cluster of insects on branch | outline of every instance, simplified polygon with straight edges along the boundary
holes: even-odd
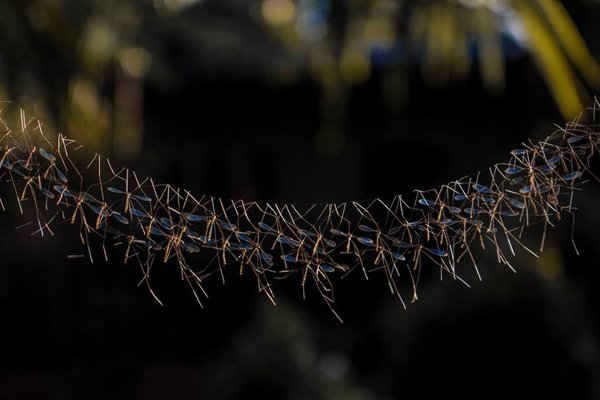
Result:
[[[174,265],[200,305],[207,295],[204,285],[206,279],[216,275],[223,283],[230,274],[252,274],[259,290],[275,305],[274,280],[281,278],[297,278],[304,297],[309,286],[314,287],[334,314],[334,282],[357,269],[367,280],[372,273],[383,272],[389,290],[403,304],[416,300],[420,274],[425,265],[439,270],[440,277],[448,276],[468,286],[467,271],[482,279],[476,255],[483,250],[491,250],[499,262],[512,270],[511,260],[519,248],[534,255],[543,250],[547,229],[575,211],[574,196],[588,178],[597,178],[589,168],[600,143],[600,133],[595,121],[598,102],[579,118],[559,128],[544,140],[527,142],[511,152],[507,161],[493,165],[485,173],[463,178],[430,190],[415,190],[411,195],[371,201],[315,204],[301,209],[295,205],[224,199],[206,195],[197,196],[183,189],[140,176],[130,169],[115,167],[107,157],[96,154],[84,161],[82,146],[61,134],[51,137],[38,119],[30,118],[22,110],[15,130],[4,121],[0,138],[0,179],[8,190],[3,194],[13,196],[19,213],[33,215],[25,226],[32,227],[32,235],[43,237],[54,234],[53,227],[61,222],[78,226],[86,257],[93,261],[98,249],[107,260],[115,247],[123,264],[139,265],[142,275],[141,284],[145,284],[156,301],[162,304],[151,283],[152,270],[159,264]],[[524,235],[533,224],[544,226],[539,250],[526,247]],[[403,280],[409,283],[404,290],[399,283]]]

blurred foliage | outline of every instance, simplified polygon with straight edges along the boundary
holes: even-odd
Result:
[[[453,80],[466,78],[474,67],[478,69],[483,83],[489,90],[498,91],[504,87],[506,61],[529,53],[536,62],[562,114],[568,119],[579,113],[586,102],[586,88],[600,88],[600,69],[563,4],[557,0],[356,0],[344,2],[331,0],[264,0],[260,2],[201,0],[151,0],[141,1],[97,0],[7,0],[0,3],[0,16],[5,34],[0,45],[0,96],[33,110],[37,116],[67,129],[70,135],[95,149],[126,157],[137,155],[142,145],[144,85],[149,82],[159,87],[185,84],[178,57],[191,55],[188,68],[203,68],[208,73],[255,74],[281,85],[310,75],[321,86],[321,125],[316,147],[324,153],[338,153],[344,146],[343,116],[350,89],[368,80],[374,69],[384,70],[384,85],[390,87],[390,102],[402,103],[408,78],[405,69],[418,64],[426,80],[435,85],[443,85]]]
[[[337,96],[340,86],[360,83],[368,79],[373,66],[406,63],[420,63],[427,81],[441,85],[452,79],[463,79],[468,76],[473,64],[477,63],[485,86],[492,90],[501,90],[504,85],[504,61],[520,51],[530,52],[538,64],[563,115],[568,119],[582,111],[583,103],[578,74],[593,88],[600,88],[600,67],[590,54],[583,39],[562,3],[556,0],[511,1],[507,0],[460,0],[418,1],[368,0],[347,2],[342,13],[334,7],[341,7],[330,1],[306,0],[295,2],[290,0],[265,0],[262,4],[262,14],[265,21],[292,52],[306,53],[309,67],[317,80]],[[336,23],[338,14],[344,15],[343,23]]]

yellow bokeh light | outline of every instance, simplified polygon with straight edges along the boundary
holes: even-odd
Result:
[[[90,65],[104,65],[109,62],[117,45],[118,39],[116,34],[109,22],[101,18],[92,18],[88,23],[87,29],[83,37],[82,44],[82,48],[84,60]]]
[[[556,248],[546,248],[538,260],[537,265],[539,274],[544,278],[551,281],[558,279],[562,275],[563,271],[562,255],[560,249]]]
[[[71,103],[76,104],[80,110],[89,115],[98,115],[100,108],[100,102],[96,88],[93,82],[89,80],[81,78],[77,78],[72,81],[70,85],[70,97]]]
[[[119,53],[119,62],[124,71],[130,76],[134,78],[142,78],[147,72],[150,66],[151,60],[151,56],[145,49],[138,47],[131,47],[121,50]]]
[[[357,50],[346,51],[340,62],[340,71],[343,78],[348,84],[359,84],[368,80],[370,75],[371,65],[369,58],[365,52]]]
[[[283,25],[292,22],[296,13],[296,9],[294,3],[290,0],[264,0],[262,4],[262,15],[266,22],[273,25]]]

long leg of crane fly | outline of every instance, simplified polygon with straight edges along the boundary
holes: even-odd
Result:
[[[340,323],[343,323],[344,322],[340,315],[337,313],[333,305],[333,302],[328,299],[325,297],[323,297],[324,300],[326,304],[330,311]]]
[[[115,169],[112,164],[109,158],[108,157],[104,157],[104,161],[109,172],[111,176],[103,183],[108,184],[115,180],[120,181],[124,181],[124,180],[121,176],[121,174],[127,169],[123,167],[122,167],[118,170]]]
[[[34,145],[29,151],[24,163],[22,165],[26,170],[31,171],[32,167],[32,162],[34,158],[35,153],[37,149],[36,145],[35,147]]]
[[[300,213],[303,219],[306,219],[308,215],[310,215],[317,206],[316,204],[312,204],[306,208],[303,213]],[[284,207],[286,208],[290,205],[286,205]],[[298,212],[297,209],[296,212]]]
[[[406,309],[406,303],[402,295],[396,278],[395,279],[395,275],[399,277],[400,274],[394,256],[390,256],[391,267],[384,269],[389,288],[393,296],[397,297],[401,304],[404,309]],[[401,259],[397,261],[402,262]],[[387,260],[386,263],[387,266]]]
[[[393,204],[394,204],[394,200],[389,204],[391,205],[387,205],[383,200],[377,199],[383,207],[384,208],[389,212],[386,216],[386,220],[385,224],[389,226],[389,225],[393,223],[389,221],[389,218],[393,219],[394,221],[399,223],[402,224],[402,221],[398,216],[395,211],[392,210]]]
[[[367,270],[363,261],[363,254],[358,247],[354,241],[352,241],[353,236],[350,234],[348,237],[348,242],[352,247],[352,252],[349,253],[353,255],[354,255],[363,272],[363,274],[366,280],[369,280],[369,275],[367,272]]]
[[[392,211],[391,207],[393,203],[393,199],[388,206],[388,204],[382,199],[378,198],[374,200],[378,204],[385,210],[385,218],[383,222],[383,226],[389,227],[392,223],[391,220],[399,221],[399,220],[396,214]]]
[[[412,261],[411,259],[412,265],[412,272],[416,274],[414,278],[414,286],[415,290],[413,292],[413,297],[411,300],[413,303],[418,300],[417,290],[420,280],[422,267],[421,266],[422,245],[417,245],[413,254]]]
[[[104,186],[102,178],[102,158],[97,152],[85,166],[85,170],[88,171],[96,164],[97,168],[96,172],[98,176],[96,183],[88,184],[87,189],[88,193],[92,191],[92,189],[98,188],[98,192],[100,193],[100,199],[104,202]]]
[[[396,248],[396,251],[391,251],[389,255],[392,261],[393,268],[392,271],[398,277],[400,277],[400,272],[397,267],[396,262],[400,262],[404,263],[406,260],[405,252],[406,254],[406,249],[411,246],[402,241],[404,240],[398,239],[386,233],[386,237],[391,241],[393,248]],[[402,239],[404,236],[404,232],[400,236]],[[401,249],[405,249],[404,254]],[[400,231],[396,231],[397,234]]]
[[[554,203],[553,205],[550,200],[546,200],[546,207],[544,207],[542,211],[544,219],[544,224],[542,236],[539,249],[540,253],[544,251],[545,244],[547,233],[548,227],[555,227],[551,220],[549,211],[548,210],[552,211],[556,211]]]
[[[234,221],[236,226],[236,230],[241,229],[240,222],[240,214],[239,210],[241,209],[241,205],[243,204],[243,200],[234,201],[232,198],[227,201],[227,205],[225,208],[225,203],[222,202],[222,206],[223,212],[228,222]],[[231,213],[233,215],[230,217]]]
[[[502,247],[498,242],[498,238],[494,235],[493,239],[488,237],[488,240],[493,241],[492,243],[494,244],[496,251],[497,261],[501,264],[503,264],[507,266],[513,273],[517,272],[515,268],[513,267],[509,261],[508,257],[505,256]]]
[[[98,187],[100,191],[100,197],[104,202],[104,186],[102,176],[102,156],[99,155],[101,154],[96,154],[95,158],[92,158],[92,160],[90,164],[94,162],[94,159],[97,160],[96,165],[96,172],[98,176]]]
[[[434,189],[427,192],[434,191],[436,200],[434,201],[427,199],[424,195],[425,192],[421,191],[416,191],[418,194],[415,199],[414,208],[418,204],[427,208],[420,211],[421,215],[419,219],[425,222],[424,224],[426,237],[425,241],[430,241],[431,232],[430,227],[430,222],[432,215],[429,215],[435,207],[439,205],[437,198],[437,191]],[[442,212],[440,206],[440,215]]]
[[[512,231],[520,229],[520,224],[515,227],[511,228],[505,224],[503,220],[498,221],[498,222],[501,228],[511,254],[514,257],[516,254],[511,240],[514,236],[513,234],[512,236]]]
[[[244,226],[247,221],[244,221],[244,214],[246,209],[245,202],[241,200],[236,201],[230,200],[230,205],[223,209],[226,221],[222,225],[223,229],[230,231],[228,238],[232,238],[240,244],[247,243],[251,241],[250,233],[245,231]],[[230,218],[229,214],[235,214]],[[235,223],[231,223],[232,219]]]
[[[597,154],[600,143],[600,137],[599,133],[595,132],[590,128],[588,128],[586,133],[588,140],[589,148],[588,153],[586,158],[588,166],[592,165],[592,162],[595,154]]]
[[[465,287],[469,288],[471,287],[468,282],[463,279],[459,274],[457,274],[445,264],[442,260],[438,260],[426,251],[422,251],[421,253],[433,263],[439,266],[441,272],[445,272],[451,276],[454,279],[462,283]]]
[[[244,219],[246,224],[250,226],[254,231],[258,231],[259,230],[257,226],[253,223],[253,218],[250,217],[249,212],[250,212],[255,208],[260,212],[262,211],[256,202],[252,202],[248,203],[242,201],[240,206],[241,210],[241,215],[242,215]]]
[[[25,111],[22,107],[21,109],[20,107],[19,112],[21,133],[27,144],[29,144],[29,138],[27,133],[28,131],[28,126],[30,121],[28,121],[26,117]]]
[[[565,162],[565,156],[560,146],[550,142],[542,141],[537,145],[541,148],[540,153],[543,160],[543,165],[539,167],[539,171],[544,175],[548,174],[553,175],[555,172],[557,165],[561,164]]]
[[[335,297],[333,289],[333,283],[327,274],[318,264],[313,271],[311,268],[311,275],[313,275],[313,280],[321,297],[329,306],[330,310],[336,315],[335,311],[333,306],[335,302]]]
[[[30,236],[34,236],[38,234],[39,233],[42,237],[43,235],[43,230],[45,229],[49,232],[51,236],[54,236],[54,233],[50,226],[58,214],[56,212],[54,215],[45,222],[41,228],[31,233]]]
[[[45,182],[43,183],[41,178],[39,174],[37,174],[36,177],[36,190],[41,193],[44,197],[44,210],[47,211],[49,210],[48,203],[49,205],[49,200],[51,200],[55,198],[55,194],[47,188],[43,186]]]
[[[462,245],[464,249],[463,253],[460,254],[457,258],[457,262],[460,262],[464,255],[464,253],[468,255],[473,265],[473,267],[479,280],[482,281],[482,276],[480,272],[478,267],[477,262],[472,252],[469,244],[469,240],[467,240],[466,235],[461,235],[462,239],[461,240]]]
[[[127,266],[128,261],[130,258],[130,252],[133,244],[136,238],[132,235],[126,235],[125,237],[124,235],[125,250],[123,255],[123,259],[122,263]],[[116,241],[115,246],[117,246],[121,245],[121,242],[117,242]],[[133,257],[137,256],[137,253],[131,255],[131,257]]]
[[[17,150],[16,147],[8,147],[3,153],[2,157],[0,160],[0,168],[5,167],[5,162],[10,162],[8,161],[7,161],[9,157],[13,157],[12,156],[16,151]]]
[[[44,129],[42,124],[40,120],[38,119],[35,121],[36,127],[34,130],[35,133],[36,131],[46,144],[47,144],[51,147],[54,147],[54,145],[48,138],[44,132]]]
[[[276,306],[275,297],[269,279],[262,266],[262,259],[258,255],[260,250],[255,248],[242,256],[240,260],[240,275],[243,274],[243,267],[244,265],[248,267],[254,276],[258,293],[264,293],[272,304]]]
[[[148,258],[149,254],[152,249],[152,242],[143,239],[139,239],[135,234],[124,234],[118,231],[112,234],[118,237],[120,236],[124,237],[126,244],[126,248],[123,259],[123,264],[127,264],[129,259],[134,257],[137,259],[141,253],[146,252],[146,258]]]
[[[166,207],[166,211],[168,214],[168,209],[171,207],[178,209],[181,205],[181,199],[182,199],[179,188],[174,186],[171,186],[169,192],[168,190],[168,195]]]
[[[347,208],[347,203],[343,202],[345,203],[338,204],[334,204],[333,207],[333,213],[336,218],[337,218],[337,222],[331,224],[331,227],[335,228],[339,228],[340,226],[346,219],[345,217]]]
[[[394,200],[395,205],[391,208],[394,210],[394,215],[399,216],[399,226],[391,227],[389,231],[388,231],[390,235],[394,235],[399,232],[403,230],[403,234],[399,239],[404,241],[405,237],[404,235],[408,236],[408,240],[411,244],[413,242],[413,238],[411,230],[409,221],[406,215],[406,210],[411,208],[404,200],[400,194]]]
[[[334,268],[329,266],[325,267],[321,266],[320,253],[327,254],[328,247],[335,247],[335,243],[325,238],[319,230],[299,213],[297,211],[294,206],[291,206],[293,210],[297,213],[300,219],[312,229],[312,231],[306,232],[305,236],[301,241],[306,240],[309,251],[309,256],[311,260],[316,260],[316,272],[310,268],[310,263],[305,264],[305,269],[303,283],[306,279],[307,273],[310,271],[316,280],[318,285],[323,284],[320,282],[321,274],[326,280],[326,284],[331,284],[331,282],[326,274],[324,268],[328,270]],[[324,212],[329,212],[327,219],[329,221],[331,213],[329,206],[325,206],[327,207],[318,214],[322,216]],[[302,243],[298,247],[297,258],[302,250],[302,249]],[[326,291],[331,291],[331,289],[326,289]]]
[[[255,203],[253,202],[247,203],[243,200],[233,201],[232,199],[232,206],[234,211],[236,215],[236,219],[238,224],[238,228],[236,234],[237,238],[239,242],[247,242],[251,239],[251,235],[255,232],[248,231],[247,226],[254,226],[248,220],[247,208],[253,208]]]
[[[163,261],[163,263],[167,263],[169,259],[170,259],[174,249],[176,250],[176,243],[175,245],[176,237],[174,233],[172,233],[169,229],[169,233],[167,235],[167,243],[164,250]]]
[[[105,158],[105,162],[109,172],[110,176],[107,180],[103,180],[103,184],[107,186],[107,191],[113,193],[122,195],[128,193],[128,180],[129,170],[126,168],[122,168],[117,171],[112,165],[109,158]],[[125,186],[125,190],[120,188]],[[125,173],[125,177],[121,176]]]
[[[164,190],[159,197],[155,197],[152,203],[148,207],[147,211],[145,211],[146,220],[143,224],[146,238],[149,238],[153,235],[157,235],[163,237],[166,242],[170,235],[169,235],[163,231],[163,228],[168,230],[171,226],[170,219],[165,217],[161,217],[161,212],[166,207],[163,202]],[[161,250],[165,248],[165,246],[161,246]],[[155,188],[153,184],[153,190]]]
[[[183,203],[180,208],[181,214],[182,217],[190,222],[194,222],[195,221],[190,221],[188,217],[185,215],[187,215],[184,210],[191,208],[191,214],[192,213],[194,213],[200,205],[200,202],[187,190],[185,190],[185,197],[183,201]],[[190,206],[191,203],[191,207]]]
[[[90,231],[90,228],[85,220],[85,216],[82,210],[83,217],[82,215],[82,225],[80,229],[80,238],[81,242],[86,248],[90,262],[92,265],[94,263],[94,259],[92,253],[90,245],[89,235]]]
[[[219,232],[222,232],[222,237],[214,241],[216,242],[214,247],[217,252],[219,259],[219,264],[223,267],[227,266],[230,263],[227,256],[230,255],[232,260],[236,261],[239,258],[236,252],[237,246],[235,242],[235,238],[236,238],[234,233],[225,234],[221,229]]]
[[[283,224],[290,232],[292,234],[297,237],[297,233],[299,228],[298,222],[297,224],[296,219],[301,218],[303,219],[303,213],[300,213],[293,205],[289,205],[285,204],[280,207],[278,204],[275,204],[275,208]],[[294,211],[294,213],[291,212]],[[296,214],[296,216],[293,215]]]
[[[0,122],[0,126],[3,128],[2,135],[0,138],[0,143],[4,143],[7,139],[7,138],[12,139],[13,133],[12,129],[11,129],[3,119],[1,119]]]
[[[295,219],[302,218],[303,213],[296,209],[290,209],[293,208],[286,203],[281,204],[275,203],[274,207],[280,219],[281,217],[282,226],[286,228],[290,232],[296,233],[298,227],[299,227]]]
[[[236,216],[235,221],[232,222],[232,219],[229,215],[228,209],[231,207],[225,207],[223,200],[219,198],[218,201],[218,207],[221,213],[221,218],[216,221],[218,226],[217,228],[220,233],[221,237],[220,241],[225,241],[229,237],[239,231],[239,215],[236,208],[234,203],[233,205],[234,213]]]
[[[591,158],[594,153],[593,151],[590,151],[586,157],[585,155],[586,161],[583,160],[579,155],[576,147],[576,143],[573,143],[567,140],[568,148],[569,146],[569,151],[571,155],[575,161],[577,170],[570,172],[574,173],[581,172],[585,171],[588,175],[594,178],[596,182],[600,182],[600,178],[591,171],[590,166]],[[579,138],[583,136],[571,136],[571,138]],[[592,146],[593,141],[590,139],[590,146]]]
[[[302,283],[303,299],[306,298],[305,289],[307,279],[310,275],[314,280],[316,277],[313,273],[313,269],[318,268],[319,264],[317,259],[313,259],[310,255],[302,249],[299,249],[296,253],[295,260],[291,262],[298,264],[303,265],[303,268],[297,268],[302,270]],[[288,261],[284,259],[287,264]]]
[[[201,208],[205,208],[202,206],[201,199],[200,200],[193,196],[192,192],[185,190],[185,198],[184,203],[181,209],[182,211],[186,209],[188,202],[192,204],[190,213],[183,213],[183,215],[187,220],[191,222],[195,222],[200,219],[200,216],[190,217],[191,215],[195,215],[196,211]],[[155,190],[153,189],[155,198],[159,197]],[[154,186],[152,179],[150,179],[152,185],[154,189]],[[205,210],[201,211],[204,212]]]
[[[321,221],[322,217],[326,219],[321,224],[327,227],[332,225],[332,218],[334,211],[335,205],[330,203],[325,206],[319,216],[318,220]]]
[[[209,247],[214,241],[214,248],[218,249],[218,245],[220,238],[216,236],[219,232],[219,227],[217,223],[217,214],[215,206],[215,198],[211,196],[209,200],[210,204],[210,216],[206,218],[206,225],[204,237],[205,237],[206,243]],[[223,285],[225,282],[225,277],[223,269],[224,265],[222,264],[220,255],[217,253],[218,269]]]
[[[149,232],[153,224],[156,220],[160,209],[164,209],[165,206],[163,202],[163,198],[165,197],[165,194],[168,190],[169,185],[166,185],[166,188],[155,184],[151,177],[149,180],[151,186],[153,201],[149,206],[148,211],[151,216],[150,222],[148,225],[147,231]]]
[[[309,235],[316,234],[316,229],[305,217],[307,213],[302,213],[293,205],[284,205],[281,211],[285,211],[288,214],[289,224],[282,215],[282,217],[290,230],[298,239],[297,252],[300,252],[304,245]],[[309,226],[312,231],[307,231],[302,229],[297,221],[299,220]],[[306,233],[303,236],[302,233]]]
[[[106,218],[110,216],[109,206],[106,202],[105,197],[104,186],[104,182],[102,176],[102,164],[103,166],[102,157],[100,154],[96,153],[89,162],[86,166],[86,171],[93,167],[94,163],[96,166],[97,182],[93,184],[88,187],[88,191],[97,188],[100,195],[100,199],[97,206],[91,206],[92,210],[97,214],[95,229],[99,229],[102,224]],[[106,256],[106,251],[103,243],[103,249]]]
[[[7,170],[16,200],[19,211],[21,215],[24,213],[22,205],[22,201],[20,198],[19,194],[19,190],[15,181],[15,179],[12,172],[9,168],[14,168],[10,166]],[[4,164],[1,165],[4,166]]]
[[[262,253],[261,245],[258,243],[248,256],[244,259],[243,254],[240,258],[240,276],[243,272],[243,265],[248,266],[254,275],[258,292],[264,294],[275,307],[277,304],[273,290],[267,276],[262,267],[263,257],[258,255]],[[257,261],[252,260],[255,254]],[[262,222],[258,223],[262,225]],[[259,209],[262,209],[258,206]],[[249,211],[247,210],[243,212]]]
[[[368,209],[361,205],[360,203],[353,201],[352,204],[353,205],[355,210],[364,218],[371,222],[375,222],[375,219]]]
[[[256,273],[257,278],[258,288],[259,293],[264,293],[267,297],[270,302],[275,306],[277,305],[276,298],[270,283],[264,275],[265,274]]]
[[[331,226],[332,222],[334,207],[334,203],[326,203],[321,206],[319,213],[315,221],[314,225],[318,227],[321,230],[326,230],[327,227]]]
[[[456,270],[456,263],[454,247],[454,243],[450,241],[450,239],[447,230],[448,227],[444,224],[440,224],[440,234],[439,232],[440,243],[439,245],[441,246],[445,244],[448,250],[448,256],[449,268],[452,270],[453,278]]]
[[[25,200],[25,198],[27,191],[35,182],[35,180],[38,175],[34,174],[28,174],[27,176],[23,176],[23,179],[25,179],[25,182],[20,196],[21,200]]]
[[[34,187],[28,182],[25,187],[24,191],[23,192],[23,196],[25,193],[25,189],[29,188],[31,195],[32,200],[34,204],[34,208],[36,217],[37,224],[40,232],[40,235],[43,239],[43,226],[41,222],[40,211],[38,205],[37,197],[37,193]]]
[[[311,229],[306,230],[296,227],[296,231],[301,235],[301,247],[304,243],[308,249],[312,246],[312,257],[315,257],[320,247],[325,254],[329,247],[335,247],[335,245],[332,246],[332,242],[325,237],[318,226],[313,223],[303,215],[299,213],[295,207],[291,204],[290,208],[298,215],[298,219]],[[315,220],[318,225],[330,226],[331,214],[331,205],[327,204],[318,213],[317,217]],[[325,218],[325,223],[321,223],[323,218]]]
[[[151,263],[150,263],[147,258],[144,262],[139,256],[136,255],[136,259],[144,277],[138,282],[138,288],[141,284],[145,283],[146,287],[148,291],[154,299],[160,306],[164,306],[163,302],[162,302],[153,289],[150,280]]]
[[[371,225],[375,227],[375,232],[369,232],[372,233],[376,233],[378,240],[381,235],[382,231],[381,223],[376,220],[378,219],[373,216],[372,211],[375,207],[379,205],[379,206],[383,205],[384,211],[388,211],[385,204],[380,198],[375,198],[364,208],[368,210],[367,218],[365,218]],[[383,221],[384,225],[387,222]],[[385,217],[388,217],[387,213]],[[361,214],[361,219],[363,218]],[[360,220],[359,218],[359,222],[361,222]]]
[[[167,226],[163,226],[171,232],[175,227],[174,219],[172,214],[172,210],[179,208],[177,202],[179,198],[178,188],[170,187],[167,192],[166,202],[162,210],[166,213],[166,217],[163,217],[162,222]]]
[[[69,154],[69,146],[75,142],[67,138],[61,134],[59,134],[57,140],[57,153],[58,157],[61,161],[64,168],[66,172],[69,172],[69,165],[75,173],[79,178],[80,182],[80,187],[84,186],[83,185],[83,177],[76,165],[72,160]]]
[[[185,260],[185,258],[181,257],[181,254],[179,254],[179,250],[180,249],[175,246],[173,246],[173,258],[175,258],[175,260],[179,269],[179,276],[182,281],[185,280],[186,274],[186,269],[188,269],[189,268]],[[196,297],[196,302],[198,298],[194,293],[194,297]],[[192,291],[194,291],[193,288]]]
[[[310,274],[311,274],[320,293],[322,297],[325,297],[333,302],[335,301],[335,297],[333,283],[328,274],[324,269],[323,264],[316,264],[313,269],[311,268]]]
[[[129,190],[129,169],[125,169],[125,190],[120,193],[116,191],[113,193],[122,194],[125,196],[125,201],[124,210],[122,210],[126,213],[128,212],[130,205],[131,197],[131,193]],[[106,189],[110,191],[110,188]]]
[[[186,264],[184,259],[180,257],[177,257],[177,260],[180,271],[181,279],[186,281],[186,282],[192,291],[196,301],[201,308],[203,308],[203,304],[197,291],[200,290],[205,297],[208,298],[208,294],[206,292],[203,287],[201,278]]]
[[[256,232],[263,235],[263,239],[272,236],[278,238],[281,232],[280,226],[280,221],[276,211],[271,204],[267,203],[263,206],[256,204],[255,206],[259,213],[259,215],[255,220],[249,216],[250,225],[254,228]],[[273,243],[271,250],[275,248],[275,243]],[[256,224],[253,222],[256,221]]]
[[[32,149],[31,155],[35,151],[48,162],[48,166],[45,169],[41,174],[44,179],[50,179],[49,176],[52,172],[52,177],[66,184],[68,180],[65,174],[56,164],[58,160],[55,155],[47,151],[43,147],[36,148],[35,145]]]
[[[130,178],[129,180],[130,171],[126,168],[124,182],[125,180],[125,186],[124,190],[117,188],[113,186],[108,186],[106,190],[115,194],[124,196],[124,208],[123,212],[127,214],[133,206],[134,202],[138,202],[151,203],[152,199],[143,193],[141,194],[136,194],[136,191],[141,190],[146,180],[140,182],[135,172],[131,172],[132,177],[134,182],[130,186]],[[133,188],[129,187],[133,185]]]
[[[509,246],[513,255],[515,254],[510,239],[514,240],[519,246],[528,252],[536,258],[539,258],[539,255],[528,247],[512,233],[512,231],[506,227],[502,221],[498,221],[502,229],[509,244]]]
[[[378,208],[381,206],[382,200],[379,198],[373,198],[365,207],[373,217],[373,213],[382,211]],[[376,223],[380,225],[386,222],[384,221]]]
[[[410,265],[407,261],[406,265],[406,269],[410,279],[412,290],[412,295],[411,302],[417,301],[418,297],[417,291],[418,289],[418,277],[415,277],[413,267],[412,269]]]
[[[86,215],[83,208],[84,205],[91,205],[93,197],[86,192],[81,191],[77,194],[74,199],[75,203],[75,208],[72,215],[70,222],[72,224],[75,224],[77,215],[79,215],[82,223],[82,227],[83,227],[88,231],[91,229],[87,221]]]
[[[306,283],[308,279],[309,273],[311,270],[311,266],[310,262],[306,262],[303,269],[301,282],[302,296],[302,300],[306,300],[307,297],[306,292]],[[318,288],[318,284],[317,282],[317,286]]]
[[[298,226],[293,215],[287,205],[285,205],[281,208],[276,203],[274,207],[277,213],[276,217],[281,222],[277,225],[283,229],[279,232],[275,242],[279,244],[283,254],[283,245],[288,245],[299,250],[302,246],[298,233]],[[286,231],[286,227],[289,232],[289,236]]]
[[[386,276],[386,281],[389,289],[392,295],[398,297],[404,305],[404,302],[398,288],[394,275],[399,273],[396,265],[394,261],[394,257],[393,253],[389,250],[383,250],[377,250],[377,255],[374,264],[380,266],[369,270],[372,272],[382,269]],[[395,257],[398,259],[401,257],[397,256]],[[401,258],[405,260],[404,256]]]
[[[204,235],[207,241],[211,241],[213,238],[214,225],[217,217],[215,212],[214,203],[214,198],[211,196],[207,205],[205,221],[206,225]]]

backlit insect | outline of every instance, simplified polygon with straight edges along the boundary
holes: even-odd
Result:
[[[65,174],[56,164],[57,160],[56,156],[39,146],[38,152],[41,156],[49,162],[49,165],[44,172],[43,175],[44,178],[47,178],[49,173],[51,172],[55,175],[58,180],[64,183],[68,183],[68,179]]]
[[[106,189],[107,191],[124,197],[123,201],[124,205],[123,211],[127,214],[129,210],[132,205],[132,201],[147,203],[152,203],[152,199],[143,193],[134,193],[141,188],[142,184],[138,181],[136,184],[136,188],[133,193],[129,189],[129,172],[127,169],[124,180],[125,184],[124,190],[113,186],[108,186]],[[137,180],[134,173],[135,180]]]

